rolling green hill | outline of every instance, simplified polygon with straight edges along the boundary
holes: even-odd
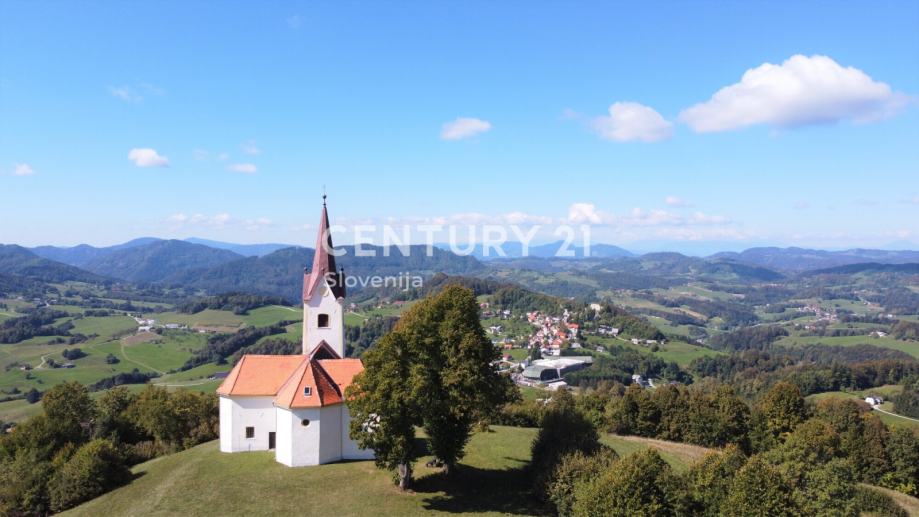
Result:
[[[242,258],[242,256],[227,250],[221,250],[202,245],[175,240],[162,240],[139,246],[116,250],[87,262],[84,266],[87,270],[98,274],[134,282],[159,282],[186,271],[216,266]]]
[[[219,452],[217,442],[210,442],[186,451],[147,462],[133,468],[137,477],[133,483],[69,511],[64,515],[182,515],[186,516],[203,515],[420,515],[432,512],[484,515],[512,514],[531,515],[543,513],[529,492],[531,484],[523,469],[529,460],[529,447],[536,433],[535,429],[495,426],[492,432],[474,434],[455,479],[446,480],[437,471],[425,467],[426,457],[416,464],[416,484],[412,492],[400,493],[387,473],[376,469],[371,462],[352,462],[291,469],[277,463],[272,452],[225,454]],[[680,471],[705,453],[706,449],[682,444],[608,435],[602,440],[623,455],[648,447],[659,448],[664,459]]]
[[[376,469],[370,461],[350,462],[292,469],[277,463],[272,452],[221,454],[215,441],[138,465],[133,470],[136,477],[132,483],[62,514],[74,516],[271,515],[419,515],[457,513],[473,515],[546,515],[545,509],[540,507],[531,493],[531,481],[525,469],[530,459],[529,449],[537,429],[494,426],[490,432],[474,434],[467,448],[467,454],[451,479],[446,479],[436,470],[424,466],[429,457],[421,458],[416,464],[414,490],[402,493],[394,486],[390,474]],[[692,445],[628,436],[605,435],[600,439],[622,456],[651,447],[679,473],[712,450]],[[888,490],[870,487],[889,495],[913,516],[919,512],[919,500]]]
[[[99,275],[82,270],[76,267],[40,257],[23,247],[16,245],[0,245],[0,273],[46,282],[56,282],[75,281],[97,283],[103,283],[107,280]]]

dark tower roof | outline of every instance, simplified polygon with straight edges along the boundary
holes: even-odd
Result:
[[[345,279],[344,270],[336,268],[335,256],[330,251],[334,250],[330,230],[329,221],[325,199],[323,194],[323,204],[312,267],[309,272],[304,272],[303,300],[309,300],[323,279],[327,280],[332,291],[336,298],[345,298]]]

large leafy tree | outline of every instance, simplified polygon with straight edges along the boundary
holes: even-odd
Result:
[[[498,374],[494,366],[498,353],[481,327],[476,299],[471,290],[457,286],[448,286],[440,294],[421,301],[406,312],[394,329],[363,357],[365,370],[356,377],[347,394],[352,415],[351,435],[361,446],[375,449],[378,467],[398,470],[399,486],[405,488],[411,483],[411,465],[416,457],[414,446],[414,425],[424,426],[432,451],[448,471],[461,458],[474,424],[503,405],[512,395],[510,381]]]
[[[413,360],[412,347],[401,333],[393,332],[384,336],[375,347],[363,355],[364,371],[356,376],[346,392],[351,419],[350,436],[357,441],[360,447],[373,449],[375,453],[375,463],[379,468],[397,471],[399,488],[406,489],[410,487],[412,476],[412,465],[418,454],[414,446],[415,425],[419,420],[411,381]]]
[[[780,472],[761,457],[753,456],[734,476],[731,488],[722,505],[721,514],[727,516],[745,517],[753,515],[760,516],[774,516],[793,515],[797,513],[798,509],[793,499],[790,485]]]
[[[777,383],[764,397],[761,403],[762,410],[766,417],[769,429],[777,436],[791,431],[806,418],[806,410],[804,398],[799,388],[796,385],[782,381]]]
[[[494,365],[500,354],[485,334],[480,322],[478,304],[472,290],[458,286],[450,286],[409,315],[401,329],[415,345],[417,363],[414,370],[414,386],[424,427],[429,437],[432,452],[443,464],[447,473],[462,456],[475,422],[484,418],[507,402],[511,393],[509,379],[498,374]]]

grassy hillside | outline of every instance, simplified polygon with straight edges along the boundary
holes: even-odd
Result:
[[[540,509],[529,495],[529,482],[522,469],[529,460],[529,447],[536,433],[535,429],[495,427],[492,432],[476,434],[470,442],[467,455],[454,480],[446,481],[434,470],[424,467],[425,458],[418,462],[415,491],[400,494],[388,473],[377,470],[371,462],[355,462],[291,469],[275,462],[273,453],[221,454],[216,442],[210,442],[184,452],[154,460],[134,467],[137,477],[133,483],[72,510],[67,515],[264,515],[268,514],[381,515],[419,515],[433,511],[454,513],[459,512],[487,515],[508,514],[538,515]],[[651,446],[660,448],[663,457],[679,471],[706,452],[703,448],[629,437],[607,436],[602,440],[623,455]]]

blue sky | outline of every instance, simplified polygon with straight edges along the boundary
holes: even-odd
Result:
[[[591,239],[637,249],[739,248],[768,244],[839,248],[919,243],[919,2],[348,2],[1,2],[0,12],[0,241],[33,245],[112,244],[140,236],[202,237],[241,242],[312,243],[323,184],[328,188],[331,217],[340,224],[441,222],[541,224],[537,240],[553,240],[548,229],[562,223],[591,224]]]

